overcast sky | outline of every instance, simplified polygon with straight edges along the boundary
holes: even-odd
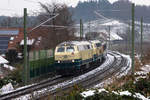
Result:
[[[23,14],[23,8],[27,7],[26,8],[28,9],[28,13],[36,12],[37,11],[40,9],[38,2],[46,3],[51,2],[49,3],[53,2],[64,3],[68,5],[69,6],[76,6],[79,0],[5,0],[0,0],[0,15],[17,16],[15,15],[22,16]],[[130,0],[136,4],[145,5],[150,5],[150,0]],[[112,3],[117,0],[109,0]],[[84,0],[80,0],[81,1],[86,1]]]

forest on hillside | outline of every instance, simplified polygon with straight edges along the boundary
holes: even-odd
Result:
[[[71,7],[70,9],[74,14],[73,18],[77,21],[79,21],[79,19],[83,19],[85,21],[94,20],[98,18],[99,18],[94,12],[96,11],[102,15],[108,18],[120,19],[123,20],[130,20],[131,18],[131,8],[132,2],[131,2],[128,0],[120,0],[116,2],[115,1],[112,5],[108,0],[88,0],[90,1],[79,2],[77,6],[74,8]],[[146,22],[150,22],[149,17],[150,19],[150,6],[146,6],[136,5],[135,8],[135,18],[136,20],[140,20],[141,16],[144,16],[144,21]]]
[[[130,20],[131,18],[131,5],[132,3],[128,0],[120,0],[112,4],[107,0],[88,0],[90,1],[79,2],[77,6],[75,8],[71,7],[69,7],[69,10],[72,15],[73,19],[76,22],[74,23],[79,23],[79,20],[82,19],[84,21],[89,21],[99,19],[99,16],[98,16],[94,13],[95,11],[99,13],[107,18],[111,18],[123,20]],[[14,17],[6,16],[0,16],[0,27],[22,27],[23,25],[23,19],[22,17],[12,16]],[[146,6],[136,5],[135,8],[135,18],[136,20],[140,20],[141,17],[144,16],[144,22],[150,22],[150,6]],[[28,20],[27,18],[28,23],[28,27],[32,27],[40,23],[38,18],[40,17],[38,16],[32,15],[34,16],[28,16]]]

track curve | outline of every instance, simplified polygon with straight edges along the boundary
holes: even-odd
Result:
[[[122,56],[118,53],[112,52],[108,52],[108,56],[106,57],[106,61],[99,67],[82,75],[76,77],[64,78],[60,77],[62,76],[57,76],[48,80],[41,82],[37,84],[32,85],[22,89],[16,90],[6,94],[2,95],[0,95],[0,100],[9,100],[13,98],[18,98],[19,96],[23,96],[28,94],[30,96],[29,99],[33,98],[34,97],[36,99],[46,96],[49,94],[51,94],[55,95],[60,92],[62,91],[66,91],[67,90],[75,84],[80,85],[81,85],[85,88],[89,88],[101,81],[103,81],[103,79],[105,79],[109,77],[120,70],[122,67],[127,66],[127,59]]]

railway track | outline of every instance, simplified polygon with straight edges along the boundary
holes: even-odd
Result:
[[[46,87],[52,85],[62,82],[66,80],[65,78],[61,78],[61,76],[59,75],[57,76],[56,76],[52,78],[50,78],[48,79],[35,84],[27,86],[23,88],[18,89],[14,91],[10,92],[6,94],[0,95],[0,100],[9,100],[13,98],[19,97],[19,96],[32,93],[32,92]]]
[[[81,80],[71,83],[73,84],[68,84],[64,86],[58,88],[62,88],[58,90],[56,89],[52,89],[54,90],[49,91],[49,95],[51,92],[51,96],[52,95],[62,94],[60,92],[68,91],[72,89],[69,87],[73,87],[75,84],[81,86],[85,88],[89,88],[96,84],[101,82],[105,79],[110,77],[114,74],[118,72],[121,68],[127,65],[127,59],[120,55],[121,54],[115,53],[108,53],[114,57],[114,61],[112,63],[105,66],[105,69],[103,69],[99,71],[98,72],[88,76],[86,78],[82,78]],[[40,96],[39,97],[44,97],[47,95],[45,94]],[[36,98],[40,99],[38,97]],[[62,91],[59,91],[60,90]]]
[[[114,75],[119,72],[119,73],[123,73],[123,71],[120,72],[121,68],[127,65],[127,67],[125,69],[126,71],[128,67],[127,63],[127,59],[126,59],[122,56],[114,52],[116,55],[121,56],[114,59],[116,59],[114,63],[111,65],[109,69],[107,69],[103,70],[100,74],[99,72],[97,76],[99,77],[95,78],[94,78],[90,80],[91,82],[88,81],[89,84],[84,83],[86,82],[86,80],[83,84],[83,87],[86,88],[90,88],[98,84],[104,80],[110,78]],[[112,53],[111,55],[113,55]]]
[[[110,65],[108,65],[105,69],[101,70],[98,72],[92,75],[88,76],[88,77],[76,82],[77,83],[75,83],[71,85],[67,85],[64,87],[60,89],[63,91],[65,91],[75,84],[76,84],[83,87],[84,88],[90,88],[98,83],[102,82],[103,80],[108,78],[112,76],[113,74],[117,73],[120,69],[126,65],[126,63],[127,59],[126,59],[122,56],[116,53],[117,54],[109,53],[110,55],[114,56],[114,62]],[[59,92],[61,91],[59,91],[55,90],[50,92],[54,95],[55,95]],[[116,55],[119,56],[121,57],[116,57]]]
[[[35,97],[33,98],[38,99],[42,97],[47,96],[50,92],[50,94],[55,95],[60,92],[63,91],[65,91],[69,89],[75,84],[81,85],[85,88],[88,88],[101,81],[109,77],[115,73],[118,72],[121,67],[125,66],[126,62],[127,59],[124,58],[120,55],[116,53],[116,55],[113,51],[113,53],[109,53],[109,55],[113,57],[114,59],[104,66],[105,68],[100,70],[94,74],[88,75],[84,78],[83,77],[84,75],[79,76],[77,77],[81,77],[84,79],[76,80],[77,81],[73,80],[76,79],[71,77],[69,78],[62,78],[61,76],[57,76],[33,85],[20,89],[14,91],[3,95],[0,95],[0,100],[9,100],[13,98],[16,98],[20,96],[30,94],[30,98]],[[121,56],[119,57],[114,57],[116,56]],[[110,58],[105,58],[108,59]],[[95,70],[98,68],[94,69]],[[106,63],[105,61],[104,63]],[[88,73],[90,73],[89,71]],[[61,89],[58,89],[59,88]]]

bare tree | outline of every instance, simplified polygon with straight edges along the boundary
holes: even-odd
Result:
[[[41,31],[43,32],[39,31],[42,33],[38,33],[42,35],[42,44],[43,48],[48,49],[46,48],[51,48],[55,47],[58,43],[65,41],[71,40],[74,39],[74,35],[75,29],[73,28],[74,22],[72,19],[72,13],[71,13],[66,5],[61,5],[53,3],[54,4],[46,4],[40,3],[41,8],[41,12],[38,16],[38,21],[41,22],[46,20],[57,14],[59,14],[56,18],[51,21],[47,22],[48,23],[44,24],[48,26],[46,27],[47,26],[41,27],[47,30],[45,31]]]

